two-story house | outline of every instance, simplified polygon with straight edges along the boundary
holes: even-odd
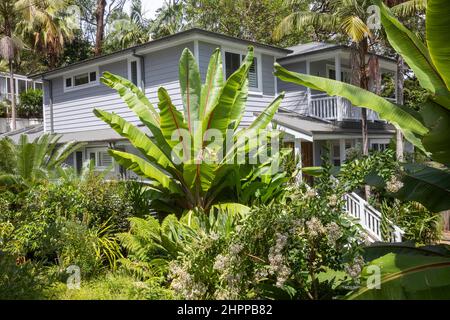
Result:
[[[346,159],[346,150],[362,144],[361,113],[361,108],[352,105],[348,100],[338,97],[331,97],[322,92],[278,80],[277,85],[278,90],[286,92],[281,111],[275,116],[274,120],[282,130],[287,132],[296,151],[302,155],[302,162],[303,166],[320,165],[325,146],[329,149],[329,154],[334,165],[340,165]],[[348,46],[315,42],[302,44],[289,48],[291,52],[286,56],[278,59],[278,63],[290,71],[328,78],[349,83],[351,82],[351,52]],[[375,150],[384,150],[389,144],[395,132],[395,128],[384,121],[380,120],[376,112],[367,109],[369,148]],[[381,76],[395,81],[397,74],[396,61],[382,56],[378,56]],[[397,91],[386,99],[397,101]],[[408,150],[412,147],[408,144]]]
[[[29,135],[36,136],[41,132],[51,132],[62,134],[61,142],[75,140],[87,142],[86,147],[76,152],[68,162],[80,170],[84,160],[92,159],[99,170],[109,167],[114,162],[106,151],[111,146],[132,152],[132,146],[92,113],[94,107],[117,113],[133,124],[141,125],[134,113],[127,108],[116,92],[101,84],[99,80],[103,72],[107,71],[127,78],[141,88],[153,104],[157,105],[157,90],[161,85],[167,89],[175,105],[180,108],[182,104],[178,79],[178,62],[183,49],[188,48],[195,54],[204,81],[210,56],[217,47],[222,50],[224,77],[231,75],[240,65],[249,45],[254,46],[255,60],[249,74],[250,91],[242,124],[246,125],[274,99],[278,92],[286,91],[287,95],[280,111],[273,120],[285,133],[286,141],[293,145],[298,153],[302,152],[304,165],[319,165],[323,145],[328,141],[333,142],[332,155],[335,164],[345,161],[345,149],[355,145],[361,137],[360,120],[360,110],[342,99],[321,94],[302,87],[284,83],[273,76],[273,64],[277,61],[290,70],[328,77],[343,81],[348,80],[349,56],[348,47],[313,43],[286,49],[248,41],[198,29],[193,29],[113,53],[97,57],[33,76],[44,82],[44,128],[30,128]],[[383,149],[394,133],[393,128],[377,118],[376,114],[370,113],[371,122],[369,130],[371,147]],[[395,62],[381,57],[381,66],[385,72],[395,72]],[[115,173],[129,175],[116,166]],[[10,134],[13,139],[19,136]]]

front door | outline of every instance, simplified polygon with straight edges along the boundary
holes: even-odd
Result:
[[[302,167],[309,167],[313,166],[313,144],[312,142],[302,141],[301,144],[301,153]],[[303,178],[305,182],[311,185],[314,179],[310,176],[303,174]]]

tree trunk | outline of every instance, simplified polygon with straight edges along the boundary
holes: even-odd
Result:
[[[397,80],[396,82],[397,102],[400,106],[404,104],[404,62],[403,58],[399,55],[397,55]],[[396,155],[397,161],[404,161],[404,149],[403,136],[401,130],[396,129]]]
[[[12,131],[16,130],[16,106],[15,87],[14,71],[13,66],[13,60],[10,60],[9,64],[10,74],[10,78],[11,98],[11,121]]]
[[[360,88],[367,90],[369,89],[369,81],[367,73],[366,62],[366,58],[368,51],[368,42],[366,37],[358,43],[359,77],[360,82],[359,85]],[[362,141],[363,139],[362,147],[362,151],[363,155],[368,155],[369,153],[368,133],[367,118],[367,109],[362,107],[361,113],[362,135]]]
[[[105,26],[104,19],[106,4],[106,0],[97,0],[97,7],[95,15],[96,19],[97,28],[96,29],[96,36],[95,51],[94,49],[95,56],[101,55],[102,51],[102,47],[104,36],[104,32]]]

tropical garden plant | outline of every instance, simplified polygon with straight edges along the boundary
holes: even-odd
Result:
[[[449,81],[450,73],[448,69],[450,57],[449,51],[445,46],[445,39],[447,31],[450,25],[450,21],[442,10],[449,10],[444,1],[436,0],[431,0],[427,2],[426,19],[426,35],[427,46],[397,20],[384,4],[377,0],[381,13],[381,20],[389,41],[394,49],[399,53],[414,72],[422,87],[428,91],[430,95],[427,101],[420,106],[418,111],[414,111],[403,106],[395,104],[375,94],[345,83],[319,77],[291,72],[277,64],[275,73],[281,80],[306,86],[317,90],[344,97],[351,101],[353,105],[366,107],[377,112],[381,118],[387,120],[401,130],[406,138],[417,148],[423,151],[437,164],[433,165],[421,164],[404,164],[397,180],[397,188],[391,189],[394,196],[400,199],[420,202],[430,210],[437,212],[450,208],[450,175],[448,165],[450,161],[450,149],[447,142],[448,131],[450,127],[450,98]]]
[[[102,83],[116,90],[128,106],[138,117],[150,132],[151,137],[118,115],[97,109],[93,112],[140,151],[143,157],[117,150],[108,150],[119,164],[150,181],[150,185],[157,193],[153,202],[154,207],[161,211],[174,212],[174,208],[189,209],[198,208],[207,210],[216,202],[240,201],[232,196],[242,183],[250,184],[257,183],[259,189],[269,188],[272,182],[279,186],[279,176],[273,179],[269,176],[273,167],[280,163],[280,152],[275,152],[269,142],[263,151],[249,140],[256,141],[259,131],[266,128],[279,106],[284,95],[280,94],[246,129],[239,129],[239,125],[244,112],[248,93],[248,71],[253,62],[253,48],[250,47],[247,55],[239,69],[224,81],[221,53],[218,48],[211,56],[205,82],[202,86],[199,68],[193,54],[186,48],[181,55],[179,67],[179,77],[183,107],[183,113],[177,110],[165,88],[158,88],[158,112],[141,90],[128,80],[106,72],[101,79]],[[257,153],[268,152],[270,157],[261,162],[254,164],[245,163],[239,164],[236,160],[240,152],[244,152],[246,157],[251,157],[252,150],[254,159],[258,157]],[[277,132],[266,132],[264,136],[272,142],[277,136]],[[208,138],[208,133],[214,131],[217,135]],[[244,179],[253,173],[258,173],[250,179]],[[227,199],[225,190],[231,190]],[[233,146],[228,147],[229,140]],[[252,186],[254,192],[257,188]]]
[[[44,134],[30,142],[27,135],[21,135],[17,144],[7,138],[3,139],[1,145],[4,150],[9,151],[5,154],[10,157],[5,163],[8,168],[0,168],[0,189],[16,188],[17,191],[34,185],[42,181],[47,180],[56,172],[56,168],[63,164],[67,157],[83,145],[83,143],[74,141],[63,144],[59,142],[61,136],[50,134]]]

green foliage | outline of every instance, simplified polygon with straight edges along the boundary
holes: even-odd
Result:
[[[381,118],[389,121],[402,130],[405,137],[419,149],[425,152],[432,160],[442,163],[442,167],[434,168],[423,165],[405,165],[400,178],[403,182],[394,184],[400,188],[393,188],[395,196],[401,199],[420,202],[429,209],[436,212],[450,208],[450,192],[447,166],[450,161],[450,150],[447,138],[449,134],[450,122],[450,92],[448,86],[448,66],[449,57],[448,50],[444,49],[446,43],[443,39],[449,26],[449,19],[443,19],[438,7],[443,4],[442,0],[431,0],[427,2],[426,33],[428,48],[410,31],[399,22],[381,1],[376,1],[381,9],[381,21],[390,43],[394,49],[398,52],[413,71],[421,86],[429,94],[429,98],[415,111],[392,103],[374,94],[351,85],[328,79],[290,72],[276,64],[276,75],[282,80],[302,85],[334,95],[342,96],[351,101],[353,105],[365,107],[377,111]]]
[[[295,188],[276,203],[255,207],[228,232],[213,232],[197,233],[197,237],[187,244],[186,248],[170,266],[171,287],[177,294],[186,299],[242,299],[265,298],[292,299],[329,299],[346,292],[342,285],[352,283],[352,278],[345,274],[346,270],[356,278],[363,265],[360,255],[362,251],[359,244],[362,240],[360,230],[342,210],[342,202],[343,186],[335,184],[328,172],[319,180],[315,189]]]
[[[165,288],[159,282],[155,280],[151,282],[136,281],[136,279],[130,276],[115,273],[103,275],[95,279],[88,281],[82,281],[80,289],[71,290],[67,288],[65,283],[56,284],[46,291],[46,296],[51,299],[62,300],[168,300],[174,298],[173,292]]]
[[[450,299],[450,252],[448,247],[429,247],[417,248],[399,245],[393,245],[386,248],[390,252],[371,261],[363,270],[361,280],[362,287],[347,297],[350,299],[368,300],[379,299]],[[373,278],[374,270],[379,270],[381,277],[381,281],[378,288],[375,288]],[[376,245],[373,249],[368,248],[369,251],[379,251]],[[373,284],[369,287],[365,284]]]
[[[19,97],[20,103],[17,110],[18,116],[24,118],[42,118],[43,95],[43,91],[38,89],[32,90],[31,89],[22,92]]]
[[[11,139],[4,139],[1,144],[4,150],[14,150],[12,159],[8,159],[12,166],[9,171],[3,172],[0,176],[0,190],[9,189],[19,191],[29,188],[37,184],[47,181],[56,170],[67,158],[71,154],[84,144],[75,141],[64,144],[59,144],[60,136],[49,134],[44,134],[33,141],[29,143],[27,135],[22,135],[16,145]]]
[[[283,95],[278,96],[254,121],[249,128],[238,130],[248,93],[248,73],[253,61],[253,50],[251,46],[247,55],[240,68],[224,82],[221,53],[219,49],[215,50],[210,61],[205,82],[202,86],[198,65],[192,53],[186,48],[182,53],[179,66],[180,84],[183,106],[183,113],[176,109],[164,87],[158,90],[159,114],[142,91],[128,80],[106,72],[101,79],[104,84],[116,90],[129,107],[147,127],[152,134],[151,139],[138,128],[116,114],[96,109],[94,113],[130,142],[136,148],[140,151],[141,156],[116,150],[109,151],[116,161],[126,168],[149,180],[154,191],[160,193],[151,203],[156,211],[172,213],[176,207],[185,210],[200,208],[206,211],[215,203],[228,200],[239,201],[233,197],[242,179],[247,177],[249,172],[259,172],[259,176],[243,182],[249,184],[256,183],[268,188],[279,186],[282,180],[272,181],[260,166],[270,167],[280,162],[280,154],[273,152],[271,161],[263,164],[250,166],[238,164],[236,159],[239,152],[246,151],[246,155],[257,147],[241,141],[240,137],[256,138],[258,130],[266,128],[279,106]],[[204,141],[204,135],[212,129],[221,134],[221,138],[215,137],[213,142]],[[234,146],[227,148],[228,130],[232,130],[232,140]],[[179,136],[172,141],[174,133]],[[268,193],[266,201],[272,196]],[[242,171],[245,175],[239,176]]]
[[[381,207],[382,214],[384,215],[405,231],[402,238],[406,241],[412,241],[420,245],[424,245],[436,243],[441,239],[442,231],[442,218],[440,214],[431,212],[418,203],[410,202],[403,203],[398,200],[392,201],[384,201]]]
[[[44,291],[49,282],[47,275],[43,271],[44,267],[40,264],[34,264],[30,262],[23,262],[19,261],[12,256],[5,253],[0,250],[0,300],[33,299],[42,299],[46,297]]]

